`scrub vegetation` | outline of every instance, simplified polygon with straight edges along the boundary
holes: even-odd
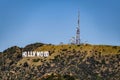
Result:
[[[72,45],[68,44],[64,45],[56,45],[39,43],[36,43],[28,45],[26,47],[22,48],[15,46],[9,48],[0,53],[0,80],[120,80],[120,46],[100,45],[83,44],[77,45]],[[25,57],[23,59],[22,55],[22,51],[49,51],[50,53],[49,57]]]

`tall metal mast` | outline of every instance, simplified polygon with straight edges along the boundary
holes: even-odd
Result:
[[[80,43],[80,18],[79,20],[80,16],[80,12],[78,10],[78,24],[76,32],[76,44],[79,45]]]

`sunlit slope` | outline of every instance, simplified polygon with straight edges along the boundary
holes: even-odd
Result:
[[[17,80],[48,80],[49,78],[53,80],[59,80],[55,78],[57,77],[56,76],[60,78],[60,80],[70,80],[72,77],[72,80],[120,80],[120,46],[99,45],[82,44],[80,45],[53,45],[49,44],[35,43],[36,44],[32,44],[28,45],[23,48],[22,48],[15,46],[9,48],[3,51],[0,56],[0,80],[7,80],[11,79],[12,80],[16,79]],[[22,57],[22,52],[24,51],[49,51],[49,56],[47,57]],[[66,77],[67,75],[67,79],[65,79]]]
[[[55,56],[63,55],[65,59],[67,56],[76,55],[76,51],[77,52],[84,55],[85,54],[83,61],[88,57],[89,57],[94,54],[105,55],[111,55],[120,54],[120,46],[116,46],[102,45],[94,45],[86,44],[84,45],[44,45],[39,47],[33,50],[36,51],[49,51],[50,53],[49,57],[46,58],[42,57],[25,58],[21,59],[17,64],[18,66],[24,63],[24,62],[28,62],[28,64],[30,64],[32,66],[42,65],[44,62],[49,62],[50,60],[55,58]],[[73,54],[68,54],[71,53]]]

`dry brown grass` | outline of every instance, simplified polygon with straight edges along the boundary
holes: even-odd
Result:
[[[120,46],[115,46],[101,45],[92,45],[88,44],[86,45],[43,45],[42,47],[38,47],[35,51],[50,51],[50,56],[46,58],[39,57],[37,58],[40,58],[40,61],[36,62],[33,62],[33,59],[36,59],[37,57],[31,57],[33,58],[29,57],[31,58],[27,57],[29,58],[24,58],[19,61],[17,65],[23,64],[23,63],[27,61],[29,63],[27,64],[34,65],[34,66],[41,65],[44,61],[48,61],[48,63],[50,59],[54,59],[54,57],[58,55],[63,55],[61,53],[67,54],[66,55],[68,54],[66,52],[64,53],[64,50],[70,51],[75,50],[76,51],[85,52],[86,50],[87,54],[86,57],[91,56],[92,52],[98,51],[96,52],[101,52],[101,55],[108,55],[108,54],[112,55],[116,54],[120,54]]]

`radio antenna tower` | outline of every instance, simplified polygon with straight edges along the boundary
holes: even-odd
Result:
[[[80,16],[80,12],[78,10],[78,24],[76,32],[76,44],[79,45],[80,43],[80,18],[79,20]]]

